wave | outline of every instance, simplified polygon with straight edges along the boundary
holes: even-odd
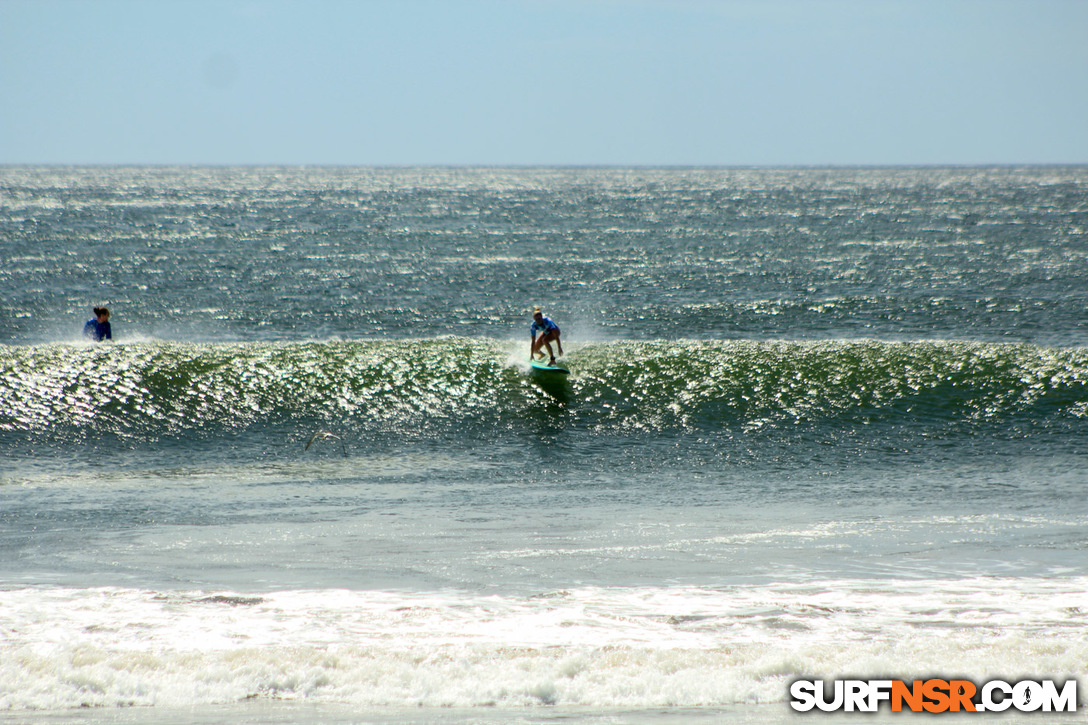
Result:
[[[570,378],[555,382],[530,376],[520,345],[475,338],[446,337],[423,340],[208,344],[149,342],[97,346],[60,344],[0,347],[0,434],[9,439],[108,435],[135,441],[234,434],[263,429],[313,431],[322,427],[366,433],[488,435],[523,424],[526,419],[560,416],[566,426],[597,433],[682,433],[686,431],[781,429],[803,424],[940,426],[964,428],[1009,423],[1079,425],[1088,415],[1088,349],[967,342],[829,341],[825,342],[673,341],[588,343],[569,351]]]

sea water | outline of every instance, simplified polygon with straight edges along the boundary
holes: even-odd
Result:
[[[1083,679],[1088,661],[1088,168],[704,169],[0,168],[0,176],[0,722],[358,722],[795,722],[788,687],[797,678]],[[560,325],[569,379],[534,376],[527,367],[530,313],[538,305]],[[84,342],[79,332],[97,304],[112,309],[113,343]]]

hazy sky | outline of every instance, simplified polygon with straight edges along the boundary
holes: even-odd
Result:
[[[0,163],[48,163],[624,165],[722,165],[1088,163],[1088,0],[171,0],[0,0]]]

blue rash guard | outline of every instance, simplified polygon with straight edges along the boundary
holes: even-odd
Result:
[[[112,340],[112,334],[110,322],[99,323],[96,319],[91,319],[85,325],[83,332],[84,336],[96,342],[106,339]]]
[[[543,317],[541,322],[537,322],[534,320],[531,327],[531,337],[535,340],[537,336],[538,332],[546,334],[553,331],[559,333],[559,328],[549,317]]]

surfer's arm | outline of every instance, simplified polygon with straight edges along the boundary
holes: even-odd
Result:
[[[533,359],[536,352],[537,341],[539,325],[535,322],[531,325],[530,332],[530,359]]]

